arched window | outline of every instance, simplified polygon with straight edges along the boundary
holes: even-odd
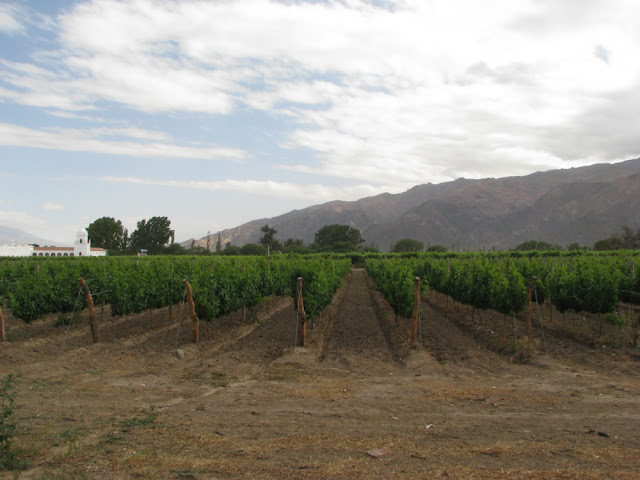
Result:
[[[81,256],[82,256],[82,252],[79,252],[78,255]]]
[[[34,251],[33,256],[36,256],[39,255],[35,252]]]
[[[57,253],[57,256],[62,256],[62,254],[61,253]]]
[[[63,257],[64,256],[68,256],[68,253],[64,253]]]
[[[48,257],[50,255],[47,251],[44,256]]]
[[[74,253],[70,253],[70,256],[74,256]]]
[[[80,242],[82,245],[83,242],[81,237],[79,240],[79,244]]]
[[[43,253],[41,252],[37,255],[39,256],[43,256]]]

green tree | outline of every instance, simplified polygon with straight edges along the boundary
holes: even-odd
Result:
[[[240,249],[238,246],[232,245],[230,241],[229,241],[225,244],[225,248],[219,253],[222,255],[240,255]]]
[[[356,250],[364,241],[359,230],[345,225],[334,224],[324,226],[315,233],[315,245],[318,249],[328,251],[349,251]]]
[[[103,249],[122,251],[126,248],[125,231],[121,221],[110,217],[101,217],[90,224],[87,229],[89,239],[94,247],[105,248]]]
[[[218,235],[215,250],[218,253],[220,253],[222,249],[221,236],[221,235],[219,232]]]
[[[261,229],[264,235],[260,238],[259,243],[264,246],[269,248],[272,250],[281,250],[282,246],[279,241],[275,237],[276,232],[277,234],[277,230],[268,226],[269,225],[264,225]]]
[[[424,243],[421,241],[413,239],[406,238],[400,240],[395,243],[391,249],[391,252],[399,253],[406,252],[422,252],[424,249]]]
[[[240,255],[267,255],[267,246],[261,245],[254,243],[248,243],[240,248]]]
[[[640,226],[635,234],[633,231],[628,225],[621,226],[622,232],[598,241],[594,245],[594,250],[606,250],[629,249],[640,249]]]
[[[131,235],[130,243],[133,250],[138,251],[145,248],[150,254],[156,254],[161,252],[163,247],[170,242],[173,243],[175,232],[170,229],[171,221],[166,217],[153,217],[148,220],[143,219],[137,223],[137,229]]]
[[[441,245],[432,245],[434,246],[430,246],[427,250],[429,252],[445,253],[448,251],[446,247]]]
[[[287,238],[283,243],[283,252],[288,253],[295,252],[300,253],[305,252],[306,248],[303,240],[299,239]]]
[[[549,250],[559,250],[562,248],[558,245],[551,244],[543,241],[530,240],[522,243],[516,246],[514,250],[521,251],[525,251],[540,250],[544,251]]]

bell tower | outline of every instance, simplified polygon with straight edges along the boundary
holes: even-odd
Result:
[[[76,240],[74,243],[74,256],[90,256],[91,248],[87,230],[82,226],[76,234]]]

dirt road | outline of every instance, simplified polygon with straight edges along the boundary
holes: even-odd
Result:
[[[91,346],[87,323],[75,324],[68,330],[53,326],[55,319],[29,326],[8,322],[9,343],[0,346],[0,373],[19,372],[16,418],[18,426],[15,445],[31,463],[19,479],[201,479],[502,478],[608,478],[635,479],[640,477],[640,367],[623,352],[590,351],[562,338],[566,348],[563,356],[538,355],[527,365],[512,364],[509,358],[493,351],[439,310],[423,302],[421,350],[408,352],[405,325],[385,306],[363,270],[354,270],[332,304],[315,324],[307,348],[295,347],[295,313],[290,299],[276,299],[255,312],[234,314],[202,330],[204,339],[199,345],[190,345],[187,324],[170,318],[165,310],[122,319],[106,317],[100,320],[105,342]],[[176,345],[184,351],[184,359],[176,357]],[[594,360],[584,364],[585,354]]]

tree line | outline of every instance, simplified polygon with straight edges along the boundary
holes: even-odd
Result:
[[[93,247],[103,248],[107,250],[109,255],[136,254],[143,252],[151,254],[177,254],[182,247],[174,242],[175,232],[171,228],[171,221],[165,216],[161,217],[157,216],[149,219],[143,219],[137,222],[137,228],[131,233],[123,226],[122,222],[111,217],[101,217],[90,224],[87,228],[88,236]]]
[[[237,246],[227,242],[223,245],[219,233],[214,248],[211,241],[211,234],[207,236],[207,247],[195,245],[195,239],[188,249],[174,242],[175,231],[171,229],[171,221],[166,217],[155,217],[138,221],[136,229],[130,234],[121,221],[110,217],[102,217],[91,223],[87,229],[93,247],[107,248],[109,255],[138,254],[142,252],[153,255],[161,254],[220,255],[267,255],[273,253],[354,253],[379,252],[373,245],[365,246],[360,230],[346,225],[335,224],[323,226],[314,235],[314,241],[306,245],[302,239],[290,238],[283,240],[276,237],[278,231],[267,224],[261,228],[262,235],[257,243],[249,243],[242,246]],[[574,243],[567,245],[565,250],[601,250],[640,249],[640,226],[636,231],[625,225],[620,232],[596,242],[591,248]],[[447,248],[441,245],[425,246],[425,242],[405,237],[391,245],[390,251],[395,253],[418,252],[447,252]],[[529,240],[516,246],[513,250],[520,251],[545,250],[564,250],[562,246],[539,240]]]

